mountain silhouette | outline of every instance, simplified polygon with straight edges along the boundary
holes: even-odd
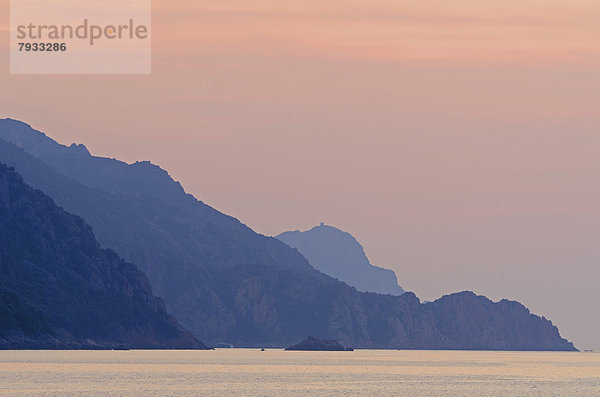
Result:
[[[375,266],[371,264],[359,242],[350,234],[334,227],[322,224],[306,231],[290,231],[279,234],[276,238],[297,249],[309,262],[316,269],[342,281],[362,292],[374,292],[383,294],[400,295],[405,291],[398,285],[396,274],[391,270]]]
[[[65,209],[82,217],[92,226],[99,242],[141,268],[146,274],[155,293],[164,299],[168,311],[197,337],[208,343],[228,342],[238,346],[288,346],[309,335],[319,335],[353,347],[452,349],[572,350],[573,345],[561,337],[550,321],[531,314],[523,305],[490,302],[487,298],[465,293],[451,295],[425,305],[411,292],[398,296],[363,293],[348,285],[314,269],[300,253],[277,239],[258,234],[234,218],[221,213],[191,196],[163,170],[147,162],[129,164],[113,159],[94,157],[80,145],[63,146],[25,124],[14,120],[0,120],[0,159],[16,168],[28,183],[46,193]],[[493,327],[495,332],[479,332],[475,341],[471,334],[454,332],[465,322],[483,330]]]
[[[124,261],[114,252],[100,248],[89,226],[79,217],[67,213],[55,205],[52,199],[26,185],[15,171],[0,163],[0,348],[77,348],[100,349],[126,347],[131,348],[207,348],[167,314],[162,301],[153,296],[147,279],[136,266]]]

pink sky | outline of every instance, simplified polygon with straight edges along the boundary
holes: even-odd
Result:
[[[466,288],[496,299],[505,297],[522,301],[535,312],[550,318],[580,347],[600,347],[599,271],[600,199],[599,171],[600,3],[592,0],[414,1],[161,1],[154,0],[152,76],[8,76],[7,35],[0,42],[0,116],[24,120],[63,143],[84,142],[93,153],[130,161],[149,159],[165,168],[198,198],[242,220],[259,232],[272,235],[288,229],[306,229],[322,221],[350,231],[362,242],[372,262],[396,270],[402,286],[426,300]],[[0,0],[0,30],[7,32],[8,1]]]

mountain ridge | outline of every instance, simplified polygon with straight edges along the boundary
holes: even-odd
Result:
[[[27,138],[19,138],[20,148],[7,141],[0,142],[0,156],[21,172],[26,180],[55,199],[59,205],[83,217],[93,228],[101,244],[116,251],[128,261],[137,264],[147,274],[155,293],[163,298],[168,310],[200,339],[213,343],[226,341],[239,346],[286,347],[309,335],[323,335],[349,346],[387,348],[453,349],[485,348],[490,349],[574,350],[573,345],[560,337],[557,329],[548,321],[530,313],[523,307],[506,308],[460,293],[447,308],[448,297],[434,305],[422,304],[411,291],[399,296],[363,293],[314,269],[300,253],[277,239],[257,234],[236,219],[222,213],[187,194],[170,180],[163,185],[172,188],[168,194],[156,193],[162,186],[143,186],[149,180],[116,168],[110,160],[84,155],[68,155],[69,163],[53,149],[36,148],[43,160],[28,151]],[[486,323],[503,325],[493,333],[482,333],[476,341],[451,332],[459,326],[453,318],[445,315],[451,309],[475,326]],[[33,133],[31,127],[0,120],[0,140]],[[93,167],[100,167],[101,179],[93,174],[88,182],[86,173],[95,172]],[[521,325],[527,337],[516,338]],[[476,316],[467,309],[472,306],[480,309]],[[121,178],[122,184],[110,183]],[[544,336],[536,341],[535,333]],[[513,318],[521,322],[504,321]]]
[[[84,348],[88,349],[133,348],[182,348],[205,349],[204,345],[183,329],[165,312],[163,301],[153,296],[146,277],[135,266],[124,261],[113,251],[100,248],[90,227],[79,217],[68,213],[54,204],[53,200],[40,191],[31,189],[14,170],[0,163],[0,320],[0,348],[21,349],[55,349]]]
[[[397,277],[394,271],[380,267],[371,264],[365,253],[363,246],[349,233],[332,226],[323,223],[303,232],[299,230],[284,232],[275,237],[299,251],[309,262],[316,269],[342,281],[362,292],[374,292],[383,294],[400,295],[405,292],[398,284]]]

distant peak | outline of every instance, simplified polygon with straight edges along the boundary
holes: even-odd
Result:
[[[40,135],[46,137],[46,135],[40,131],[35,130],[31,125],[25,122],[19,120],[8,118],[3,118],[5,119],[0,119],[0,123],[4,126],[8,126],[10,128],[16,128],[18,131],[25,132],[28,134],[34,133],[34,135]]]
[[[141,170],[147,174],[158,175],[165,177],[171,178],[168,172],[164,169],[148,160],[143,161],[137,161],[129,166],[133,168],[131,169],[136,169]]]
[[[312,229],[307,230],[308,231],[319,228],[324,228],[337,229],[336,227],[329,225],[323,222],[321,222],[316,226],[312,228]]]
[[[141,161],[137,161],[130,165],[132,166],[142,168],[153,169],[157,169],[166,172],[166,170],[162,169],[159,165],[155,164],[148,160],[143,160]]]
[[[4,122],[9,123],[16,124],[29,127],[30,129],[31,127],[31,125],[19,120],[14,119],[10,118],[3,118],[5,119],[0,119],[0,122]]]
[[[89,156],[91,156],[91,154],[87,148],[84,144],[80,144],[72,143],[69,147],[70,150],[75,153],[83,154]]]
[[[361,244],[349,233],[320,221],[318,225],[307,231],[284,232],[275,237],[298,250],[306,258],[313,267],[354,287],[360,291],[399,295],[404,292],[398,284],[396,274],[391,270],[372,265],[367,257]]]

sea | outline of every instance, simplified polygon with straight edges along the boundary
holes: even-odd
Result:
[[[470,351],[356,350],[352,352],[296,352],[277,349],[218,349],[207,351],[174,350],[64,351],[0,351],[0,395],[7,396],[298,396],[580,396],[600,396],[600,354],[591,352],[518,352]]]

